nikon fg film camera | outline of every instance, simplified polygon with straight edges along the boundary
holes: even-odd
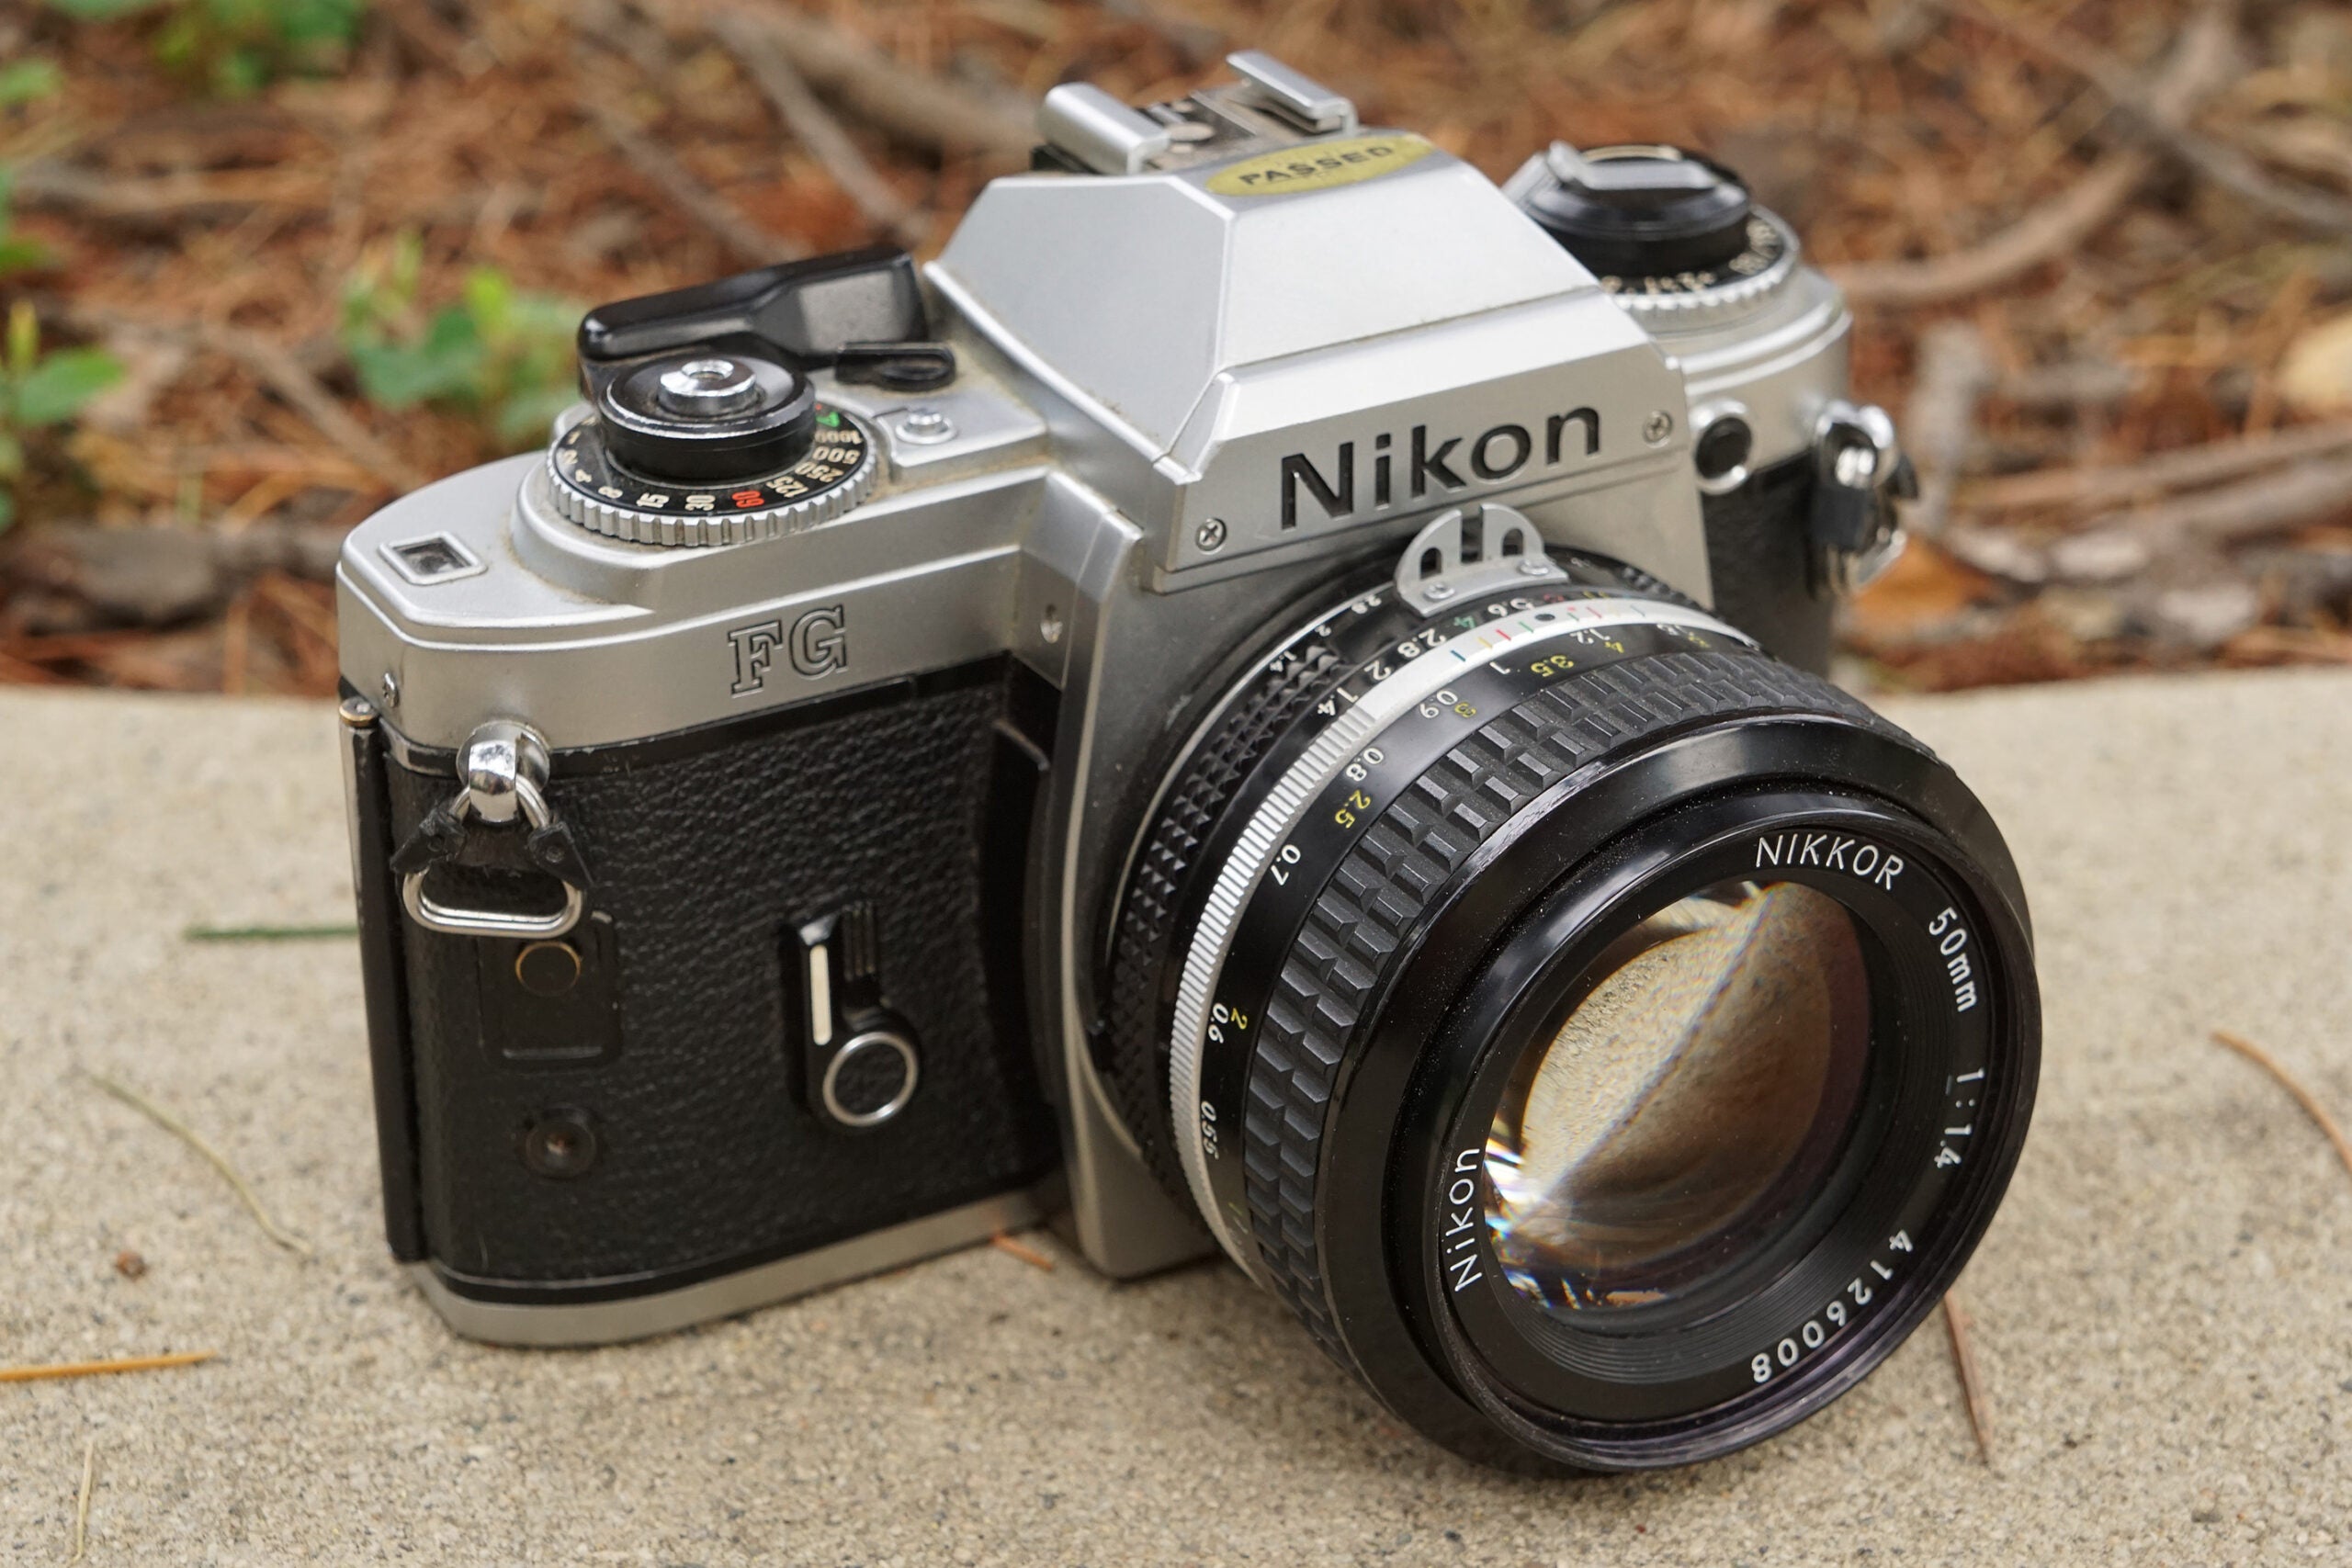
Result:
[[[1715,1456],[1788,1427],[1866,1376],[1937,1302],[1987,1225],[2018,1156],[2036,1084],[2040,1017],[2025,906],[2008,852],[1977,799],[1932,753],[1824,680],[1833,604],[1892,556],[1909,474],[1884,414],[1847,400],[1849,313],[1787,228],[1720,165],[1668,147],[1549,148],[1500,186],[1415,134],[1362,129],[1351,103],[1263,55],[1235,55],[1234,82],[1139,111],[1086,85],[1047,96],[1033,171],[989,184],[935,263],[871,248],[597,308],[579,329],[584,395],[541,453],[475,468],[393,503],[349,536],[339,572],[351,814],[390,1245],[458,1332],[518,1346],[611,1342],[740,1312],[1053,1216],[1097,1269],[1125,1278],[1221,1250],[1402,1420],[1458,1453],[1521,1469],[1623,1471]]]

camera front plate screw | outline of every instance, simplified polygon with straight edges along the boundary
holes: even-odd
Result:
[[[1227,537],[1227,525],[1221,518],[1211,517],[1204,521],[1198,527],[1195,536],[1197,545],[1204,552],[1213,553],[1221,548]]]
[[[1521,561],[1518,570],[1521,575],[1529,577],[1546,577],[1552,575],[1553,568],[1549,560],[1530,558]]]
[[[379,686],[379,703],[381,707],[388,710],[398,706],[400,691],[399,684],[394,675],[389,671],[381,675]]]
[[[1666,411],[1656,411],[1649,415],[1643,428],[1643,434],[1645,441],[1653,445],[1664,442],[1673,433],[1675,423],[1673,416]]]

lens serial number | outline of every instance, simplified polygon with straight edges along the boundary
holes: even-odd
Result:
[[[1855,1277],[1841,1292],[1776,1345],[1755,1353],[1748,1365],[1753,1383],[1761,1384],[1793,1369],[1807,1356],[1824,1347],[1875,1301],[1880,1285],[1894,1279],[1894,1270],[1884,1259],[1872,1259],[1866,1274]],[[1890,1254],[1910,1254],[1914,1247],[1906,1231],[1897,1230],[1885,1244]]]

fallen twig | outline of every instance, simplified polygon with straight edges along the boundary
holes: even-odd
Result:
[[[2160,164],[2159,155],[2143,146],[2131,145],[2109,152],[2075,183],[1976,246],[1936,257],[1856,265],[1833,270],[1849,300],[1908,306],[1944,301],[1982,293],[2072,251],[2106,222]],[[2232,66],[2233,31],[2227,6],[2205,6],[2185,28],[2166,65],[2144,89],[2134,89],[2149,116],[2177,124],[2223,81]]]
[[[13,195],[25,208],[66,212],[85,218],[146,227],[190,220],[241,217],[260,206],[296,211],[323,210],[331,194],[327,180],[300,170],[230,170],[137,176],[96,173],[63,163],[43,160],[24,164],[17,173]]]
[[[357,935],[357,926],[349,924],[321,924],[315,925],[213,927],[191,925],[183,931],[183,940],[199,942],[282,942],[350,938]]]
[[[280,1247],[308,1259],[315,1254],[306,1242],[279,1226],[269,1215],[241,1174],[227,1158],[181,1120],[139,1092],[112,1078],[97,1073],[85,1074],[96,1086],[136,1110],[181,1140],[204,1157],[227,1179],[269,1239]]]
[[[1903,426],[1905,444],[1918,469],[1919,493],[1905,513],[1905,526],[1930,538],[1941,532],[1974,429],[1978,405],[1994,382],[1994,367],[1982,332],[1966,320],[1938,322],[1924,334],[1919,352],[1919,368]]]
[[[0,558],[0,579],[49,591],[107,621],[140,626],[165,626],[217,613],[254,578],[277,571],[315,582],[331,582],[344,539],[340,530],[264,520],[237,530],[51,526],[28,535]]]
[[[2046,470],[1970,482],[1960,493],[1957,501],[1969,511],[1996,511],[2039,507],[2113,505],[2144,496],[2199,487],[2290,462],[2352,449],[2352,420],[2298,427],[2167,451],[2136,463]]]
[[[116,1359],[106,1360],[26,1366],[0,1367],[0,1384],[68,1379],[181,1367],[201,1363],[218,1355],[216,1351],[205,1350]]]
[[[2212,1040],[2248,1058],[2271,1075],[2316,1124],[2329,1141],[2347,1173],[2352,1173],[2352,1140],[2316,1099],[2288,1069],[2266,1050],[2246,1038],[2231,1031],[2217,1029],[2211,1032]]]
[[[2316,189],[2289,184],[2272,177],[2245,152],[2189,128],[2184,116],[2162,115],[2144,100],[2144,86],[2128,65],[2086,39],[2043,25],[2025,15],[1996,10],[1970,0],[1952,0],[1959,13],[2007,36],[2051,62],[2077,73],[2108,98],[2133,130],[2207,179],[2257,205],[2306,227],[2335,233],[2352,233],[2352,204]]]
[[[1982,1461],[1990,1467],[1993,1461],[1993,1433],[1988,1403],[1984,1395],[1969,1336],[1972,1321],[1953,1293],[1948,1292],[1941,1302],[1951,1353],[1962,1390],[1963,1401]]]
[[[738,60],[780,117],[872,223],[903,242],[916,239],[922,227],[914,209],[893,189],[818,97],[769,30],[753,25],[739,13],[722,13],[712,20],[713,30]]]
[[[67,1561],[69,1565],[81,1562],[86,1555],[88,1517],[94,1491],[95,1472],[95,1438],[85,1439],[83,1468],[75,1511],[72,1551]]]
[[[1177,51],[1188,65],[1196,68],[1215,60],[1226,51],[1226,34],[1218,28],[1171,14],[1157,0],[1103,0],[1104,9],[1140,23]]]
[[[583,115],[601,130],[606,139],[660,193],[726,246],[740,260],[757,266],[806,255],[806,247],[760,228],[711,189],[662,146],[592,90],[582,92],[574,99]]]
[[[238,360],[273,392],[311,423],[336,448],[391,488],[405,491],[422,485],[427,477],[388,447],[347,412],[290,349],[248,332],[203,321],[166,322],[69,303],[62,315],[76,330],[96,334],[146,335],[189,344]]]
[[[990,1236],[990,1246],[1045,1271],[1053,1271],[1056,1266],[1052,1258],[1021,1242],[1006,1233],[999,1232]]]
[[[2256,478],[2099,519],[2086,531],[2057,541],[2047,553],[2052,573],[2075,581],[2112,581],[2140,573],[2163,557],[2187,547],[2211,547],[2320,520],[2343,511],[2352,491],[2352,454],[2329,460],[2309,461]]]
[[[1995,390],[1999,398],[2020,408],[2070,411],[2120,401],[2141,390],[2151,380],[2151,372],[2143,367],[2093,357],[2030,367],[2002,376]]]
[[[727,13],[772,36],[813,88],[838,100],[861,118],[902,141],[940,151],[977,152],[1022,159],[1038,140],[1028,107],[1017,107],[903,64],[813,17],[779,6],[753,8],[708,4],[699,8],[706,18]]]
[[[423,485],[427,476],[391,451],[356,420],[308,369],[280,344],[234,329],[200,322],[193,329],[203,344],[243,361],[259,379],[340,448],[378,476],[403,491]]]
[[[376,10],[399,36],[440,68],[468,80],[478,77],[494,59],[478,31],[463,36],[418,0],[377,0]]]

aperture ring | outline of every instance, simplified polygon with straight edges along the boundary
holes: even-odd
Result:
[[[1724,718],[1770,713],[1817,712],[1886,729],[1864,706],[1828,683],[1758,655],[1737,652],[1677,652],[1634,658],[1564,679],[1480,728],[1425,771],[1370,825],[1329,876],[1300,927],[1266,1002],[1248,1074],[1243,1156],[1250,1224],[1264,1275],[1328,1349],[1343,1359],[1324,1281],[1315,1229],[1316,1186],[1328,1111],[1341,1066],[1381,976],[1414,945],[1424,918],[1473,852],[1560,779],[1577,770],[1676,731]]]

